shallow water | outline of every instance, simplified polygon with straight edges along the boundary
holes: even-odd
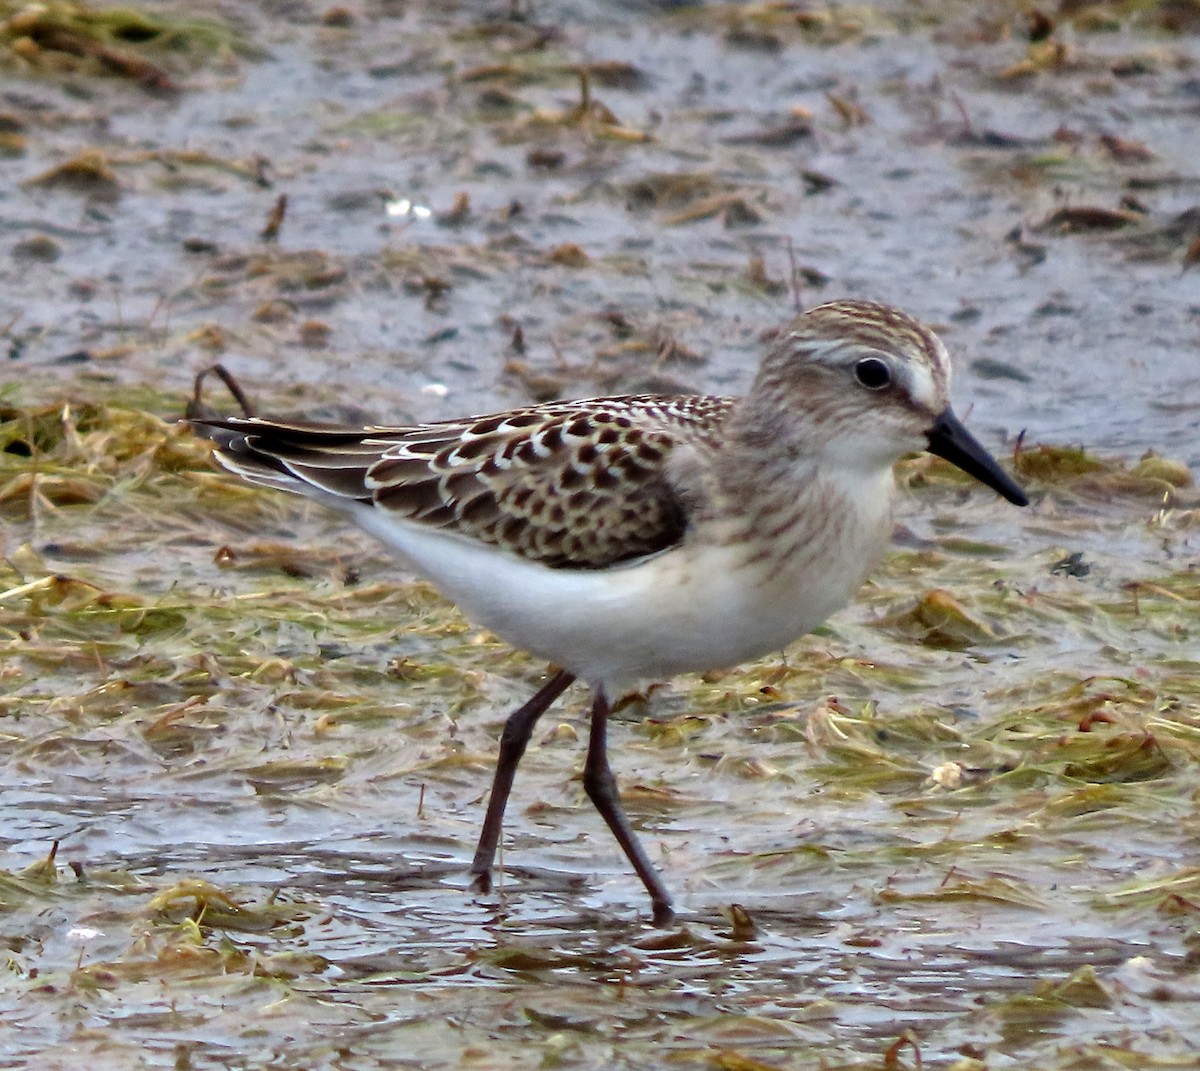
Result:
[[[916,1066],[907,1028],[929,1067],[1188,1066],[1196,1047],[1196,812],[1195,503],[1092,487],[1040,485],[1031,511],[938,487],[904,498],[909,536],[855,605],[781,658],[710,680],[673,681],[618,714],[612,750],[630,812],[681,901],[681,921],[664,932],[646,926],[644,896],[584,799],[577,777],[585,700],[569,692],[523,763],[508,827],[502,895],[474,897],[465,878],[503,713],[531,691],[541,670],[476,632],[318,511],[152,468],[148,484],[119,468],[96,506],[4,508],[5,590],[57,572],[147,601],[160,618],[134,621],[104,606],[4,601],[3,934],[13,964],[0,995],[4,1065],[255,1067],[781,1067]],[[528,23],[503,23],[503,6],[367,4],[345,29],[322,25],[320,7],[214,7],[267,54],[206,60],[169,99],[90,73],[40,75],[4,60],[0,104],[25,130],[24,154],[0,160],[0,319],[10,351],[2,373],[20,404],[188,393],[194,372],[219,356],[265,409],[428,420],[558,395],[646,388],[740,391],[757,365],[761,332],[791,315],[790,256],[826,279],[799,283],[802,304],[849,295],[892,301],[939,325],[957,360],[956,398],[978,434],[1002,455],[1017,434],[1135,460],[1147,448],[1200,465],[1200,292],[1183,259],[1193,233],[1159,234],[1200,196],[1195,150],[1197,36],[1124,16],[1113,33],[1060,25],[1070,62],[1020,78],[999,77],[1030,49],[1016,6],[887,4],[838,10],[813,28],[714,8],[588,3],[537,6]],[[934,587],[952,589],[996,636],[961,648],[931,640],[902,616]],[[1146,219],[1121,232],[1060,235],[1037,228],[1061,205],[1116,206],[1124,194],[1143,202]],[[636,85],[591,85],[622,126],[560,121],[580,97],[573,65],[609,59],[634,65]],[[114,200],[28,181],[90,147],[105,153],[120,189]],[[812,133],[772,147],[742,137],[805,120]],[[39,233],[55,239],[57,260],[16,259],[17,243]],[[258,237],[279,192],[290,199],[277,242]],[[1152,158],[1115,159],[1104,134],[1146,143]],[[82,477],[102,468],[85,449],[61,467]],[[55,877],[26,871],[62,841]],[[1054,571],[1070,551],[1091,565],[1082,578]],[[753,934],[724,918],[733,903],[749,911]],[[222,543],[242,557],[232,571],[213,561]],[[563,155],[558,167],[532,166],[532,150]],[[444,218],[462,192],[470,211]]]
[[[560,38],[531,53],[518,48],[529,24],[508,24],[511,35],[479,33],[493,11],[472,5],[382,7],[345,31],[320,27],[312,10],[291,24],[233,5],[227,15],[271,56],[198,73],[178,99],[152,100],[132,86],[76,77],[65,86],[9,76],[9,105],[36,123],[25,157],[4,166],[18,183],[90,145],[110,156],[121,188],[116,203],[89,202],[73,192],[12,185],[0,201],[7,231],[58,233],[63,255],[53,264],[5,270],[5,303],[19,318],[8,333],[24,343],[10,373],[47,366],[60,354],[137,339],[137,351],[100,370],[183,390],[200,359],[191,330],[213,321],[227,334],[222,356],[271,405],[290,387],[317,388],[384,418],[448,416],[520,399],[519,385],[504,376],[506,314],[523,325],[530,365],[551,374],[560,362],[582,368],[563,388],[576,393],[601,387],[585,368],[605,339],[597,314],[608,308],[665,328],[706,359],[702,366],[615,369],[616,385],[661,370],[710,391],[742,388],[759,354],[758,332],[788,316],[789,289],[770,295],[746,281],[749,258],[761,255],[769,279],[787,282],[789,241],[797,262],[828,277],[800,293],[805,304],[848,294],[890,301],[942,325],[960,358],[959,393],[985,434],[1017,431],[1131,453],[1179,441],[1196,464],[1200,366],[1193,360],[1200,305],[1194,278],[1180,269],[1183,246],[1152,247],[1149,234],[1195,204],[1200,188],[1191,141],[1197,116],[1193,36],[1062,31],[1075,66],[1023,80],[996,77],[1023,55],[1018,19],[963,4],[951,18],[918,6],[932,28],[904,32],[923,18],[909,4],[850,10],[844,19],[866,28],[837,45],[811,45],[783,20],[769,26],[780,52],[729,46],[731,20],[707,9],[631,16],[624,7],[593,3],[543,13]],[[639,88],[595,87],[595,94],[644,145],[536,119],[570,107],[578,92],[570,72],[539,80],[537,72],[582,61],[625,60],[641,72]],[[1114,206],[1123,194],[1144,202],[1148,221],[1136,234],[1061,236],[1029,233],[1032,254],[1004,238],[1018,226],[1029,231],[1061,204]],[[718,219],[663,225],[696,199],[676,189],[659,208],[636,185],[657,174],[701,175],[715,192],[735,192],[761,217],[758,225],[726,226]],[[278,191],[290,198],[277,252],[310,251],[330,273],[239,268]],[[778,149],[728,142],[788,125],[790,108],[813,113],[812,133]],[[1154,158],[1115,161],[1097,140],[1104,133],[1145,143]],[[314,353],[297,343],[297,321],[307,316],[329,324],[329,348]],[[247,168],[238,175],[152,156],[187,150]],[[249,314],[276,296],[295,307],[284,325],[256,325]],[[870,122],[843,130],[828,95],[859,101]],[[544,254],[568,241],[592,258],[586,268],[562,268]],[[980,378],[972,361],[1001,361],[1027,380]],[[562,166],[549,170],[526,163],[531,148],[562,153]],[[497,87],[515,99],[497,118],[479,99]],[[464,193],[471,210],[451,226],[437,220]],[[478,74],[486,63],[534,72],[533,79]],[[186,238],[215,242],[218,254],[182,254]],[[441,276],[450,289],[431,302],[421,276]],[[803,170],[834,180],[827,190],[808,194]],[[94,280],[90,301],[71,297],[70,284]],[[1143,75],[1113,75],[1135,59],[1152,68]],[[1008,149],[977,145],[995,133],[1011,139]],[[256,157],[273,188],[251,181]],[[397,214],[406,201],[435,215]],[[420,393],[433,383],[447,387],[444,398]]]

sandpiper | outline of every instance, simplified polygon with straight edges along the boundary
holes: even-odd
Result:
[[[537,693],[507,719],[478,847],[471,868],[476,888],[486,893],[514,774],[538,719],[576,678],[592,688],[592,710],[583,784],[649,893],[657,925],[672,918],[671,898],[624,814],[605,748],[610,703],[637,682],[726,667],[781,650],[846,603],[884,552],[892,530],[893,462],[923,448],[947,459],[1018,506],[1028,503],[1024,493],[958,420],[949,405],[950,362],[936,333],[895,307],[847,299],[814,308],[787,323],[771,345],[748,393],[742,397],[636,395],[556,402],[460,420],[408,426],[343,427],[250,417],[194,421],[216,442],[221,465],[253,483],[309,496],[347,515],[458,604],[469,618],[557,668]]]

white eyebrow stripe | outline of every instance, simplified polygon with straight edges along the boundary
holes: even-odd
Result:
[[[914,402],[930,411],[934,411],[939,408],[939,391],[931,368],[925,362],[906,362],[905,369],[907,375],[910,396]]]
[[[848,352],[861,349],[866,353],[870,348],[859,342],[845,339],[824,339],[814,340],[799,333],[791,333],[788,341],[798,342],[804,347],[808,359],[816,363],[835,365],[841,363],[838,358]]]

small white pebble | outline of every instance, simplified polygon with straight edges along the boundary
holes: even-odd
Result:
[[[959,787],[962,781],[963,767],[957,762],[949,761],[935,768],[930,775],[930,780],[940,787],[947,789],[954,789]]]
[[[548,732],[541,741],[542,745],[550,745],[560,743],[574,743],[578,741],[579,735],[577,729],[569,723],[561,722]]]
[[[432,216],[432,209],[427,206],[414,203],[410,198],[394,198],[385,202],[385,210],[387,215],[391,217],[411,217],[415,219],[426,219]]]

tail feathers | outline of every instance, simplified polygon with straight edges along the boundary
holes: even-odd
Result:
[[[285,469],[272,466],[249,455],[240,455],[219,449],[213,454],[223,468],[246,481],[255,485],[298,494],[305,494],[305,482]]]
[[[225,469],[253,484],[300,494],[326,493],[335,497],[369,501],[373,495],[364,482],[368,468],[380,456],[380,447],[363,444],[364,431],[299,423],[293,424],[251,418],[197,419],[192,421],[199,434],[211,439],[216,445],[215,457]]]

